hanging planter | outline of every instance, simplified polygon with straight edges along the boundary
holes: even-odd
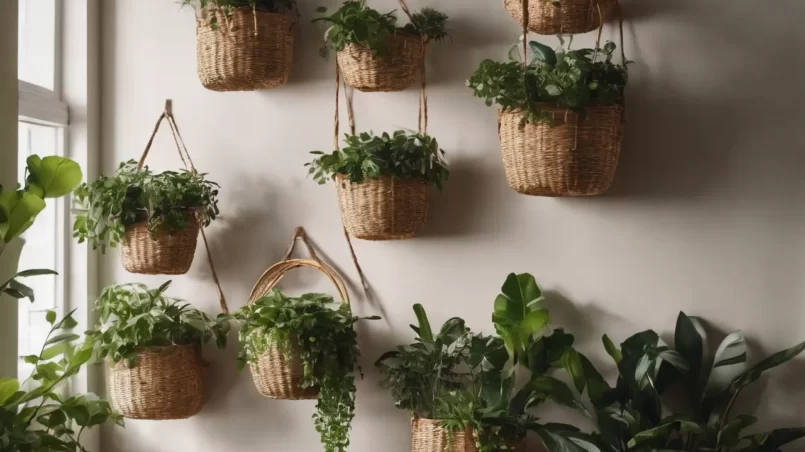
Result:
[[[201,345],[214,339],[219,347],[224,348],[229,330],[228,316],[224,314],[214,318],[190,307],[184,302],[166,297],[164,293],[169,286],[170,281],[153,291],[140,284],[130,284],[106,288],[96,302],[96,309],[101,314],[98,330],[86,332],[99,358],[106,358],[110,365],[107,375],[109,396],[117,411],[127,418],[161,420],[188,418],[199,412],[203,404],[204,387]]]
[[[542,35],[573,34],[586,33],[596,29],[610,18],[616,7],[616,0],[528,0],[528,30]],[[523,13],[523,0],[504,0],[504,5],[507,11],[518,24],[522,24],[524,20]]]
[[[81,242],[88,241],[94,249],[100,248],[101,252],[121,244],[121,258],[124,268],[131,273],[176,275],[186,273],[192,265],[200,229],[206,244],[203,228],[209,225],[219,214],[217,205],[218,185],[208,180],[192,166],[192,162],[168,106],[159,120],[140,160],[121,163],[114,177],[100,176],[98,180],[78,187],[74,192],[77,202],[85,212],[77,216],[74,226],[74,236]],[[155,174],[144,163],[161,122],[167,118],[171,126],[180,156],[185,164],[190,163],[190,170],[171,171]],[[219,283],[213,267],[213,278]],[[219,294],[224,305],[223,295],[219,288]]]
[[[499,133],[505,171],[510,187],[522,194],[545,196],[584,196],[597,195],[606,192],[613,182],[619,157],[624,119],[623,92],[627,82],[626,58],[621,54],[623,61],[620,65],[612,62],[616,44],[609,42],[602,48],[556,51],[533,40],[521,54],[516,46],[510,53],[510,61],[505,64],[486,59],[468,82],[468,86],[489,105],[500,105]]]
[[[322,184],[331,178],[336,182],[344,226],[349,233],[356,238],[368,240],[386,240],[411,238],[417,234],[426,221],[429,207],[431,184],[440,189],[449,176],[449,170],[436,140],[427,135],[399,130],[392,135],[385,133],[380,136],[375,136],[368,133],[347,136],[345,147],[330,154],[315,151],[316,159],[309,164],[312,177]]]
[[[232,2],[213,0],[208,7],[200,11],[197,26],[197,41],[198,75],[203,86],[213,91],[246,91],[277,88],[284,85],[289,79],[293,58],[296,18],[292,11],[295,6],[295,0],[243,0],[233,3],[247,6],[232,7]]]
[[[348,292],[342,279],[331,267],[321,261],[309,243],[302,228],[297,228],[292,244],[283,260],[269,268],[260,278],[250,294],[249,303],[236,313],[235,317],[241,324],[239,335],[241,349],[238,355],[238,364],[241,369],[248,364],[251,369],[257,389],[264,396],[277,399],[293,400],[318,398],[317,409],[314,419],[325,450],[344,452],[349,443],[349,432],[354,413],[355,391],[354,380],[359,368],[357,360],[359,355],[354,324],[363,319],[379,319],[379,317],[362,318],[353,316],[349,304]],[[341,300],[340,306],[335,306],[333,297],[322,294],[306,294],[299,297],[289,297],[274,288],[288,271],[300,267],[307,267],[319,270],[333,283]],[[303,240],[311,255],[311,259],[290,259],[297,239]]]
[[[473,436],[473,432],[470,427],[457,431],[450,431],[443,426],[443,421],[430,419],[425,419],[414,417],[412,420],[412,452],[479,452]]]
[[[425,47],[430,40],[440,41],[446,37],[445,26],[447,16],[430,8],[425,8],[418,12],[410,14],[405,3],[401,2],[411,22],[403,27],[396,27],[397,20],[393,12],[382,14],[366,5],[364,0],[345,2],[341,8],[332,15],[313,20],[326,22],[331,25],[325,36],[325,44],[321,52],[324,56],[331,49],[337,52],[337,60],[345,81],[350,86],[363,92],[383,92],[402,91],[412,86],[424,63]],[[326,13],[327,8],[319,8],[317,12]]]

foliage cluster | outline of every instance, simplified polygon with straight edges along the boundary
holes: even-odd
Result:
[[[533,41],[529,45],[531,56],[527,66],[523,68],[522,59],[530,56],[521,56],[519,46],[512,47],[508,62],[498,62],[488,59],[483,61],[467,83],[477,97],[482,98],[488,106],[496,104],[503,110],[519,110],[523,112],[523,120],[529,122],[552,122],[553,118],[545,106],[569,109],[583,115],[588,107],[595,105],[610,105],[620,103],[627,81],[627,61],[617,65],[612,60],[617,45],[608,41],[601,49],[568,50],[562,46],[556,51],[541,43]]]
[[[87,335],[92,341],[99,358],[109,358],[112,364],[122,360],[130,367],[134,367],[137,361],[138,349],[143,348],[206,343],[214,339],[219,348],[225,347],[228,333],[230,329],[229,316],[222,314],[214,318],[178,300],[168,298],[164,294],[172,282],[168,281],[157,289],[150,290],[143,284],[131,284],[112,286],[105,288],[96,302],[96,307],[100,317],[100,329],[87,331]]]
[[[261,11],[280,13],[291,12],[296,5],[296,0],[181,0],[182,6],[191,6],[195,9],[205,12],[208,25],[214,30],[217,30],[219,26],[217,16],[213,13],[217,10],[220,10],[230,18],[236,8],[246,7]]]
[[[399,130],[390,135],[386,132],[379,136],[364,132],[358,135],[346,135],[346,146],[329,154],[317,150],[311,153],[319,156],[305,166],[310,166],[309,174],[321,184],[340,175],[344,176],[354,183],[362,183],[366,178],[375,179],[385,175],[406,179],[421,178],[440,189],[449,176],[449,172],[444,156],[444,151],[440,148],[435,138],[426,135]]]
[[[87,240],[94,249],[100,248],[105,253],[107,246],[114,247],[119,243],[127,227],[146,220],[153,239],[160,233],[170,234],[188,226],[190,219],[189,212],[193,211],[204,226],[208,226],[219,213],[217,203],[218,185],[205,179],[206,175],[195,171],[165,172],[154,175],[148,167],[138,168],[136,161],[132,160],[120,164],[114,177],[101,176],[96,182],[80,184],[75,190],[76,201],[84,212],[76,217],[73,236],[81,243]]]
[[[34,366],[33,372],[27,381],[21,384],[15,379],[0,379],[0,450],[19,452],[86,452],[80,442],[84,430],[112,421],[123,427],[123,417],[113,412],[108,402],[100,399],[94,394],[67,396],[63,393],[62,383],[78,373],[81,367],[92,358],[93,346],[91,341],[78,345],[73,344],[80,336],[70,331],[77,325],[72,312],[58,322],[55,311],[48,311],[45,317],[52,326],[38,355],[24,356],[24,362]]]
[[[430,41],[441,41],[447,37],[446,26],[448,16],[431,8],[425,8],[411,15],[411,22],[403,27],[397,27],[397,19],[394,11],[383,14],[367,6],[365,0],[350,0],[343,3],[341,7],[331,15],[326,15],[313,20],[329,23],[330,26],[325,33],[325,45],[322,49],[322,57],[327,55],[329,48],[340,52],[347,44],[353,44],[365,47],[371,50],[376,57],[383,57],[387,53],[388,39],[397,33],[404,33],[422,38],[426,43]],[[316,11],[322,14],[327,14],[327,8],[319,7]]]
[[[349,432],[354,414],[355,390],[354,378],[361,371],[358,363],[359,351],[353,324],[361,320],[374,320],[380,317],[353,317],[348,304],[344,303],[337,308],[332,308],[333,298],[322,294],[306,294],[297,298],[289,297],[277,290],[272,290],[269,294],[242,308],[234,316],[241,324],[239,335],[241,347],[238,356],[238,364],[241,369],[248,363],[255,363],[275,344],[285,354],[299,352],[305,373],[301,384],[302,388],[319,387],[319,396],[314,421],[326,452],[345,452],[349,445]]]

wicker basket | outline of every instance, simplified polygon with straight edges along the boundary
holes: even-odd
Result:
[[[426,181],[417,179],[402,179],[389,176],[383,176],[377,179],[366,179],[361,183],[354,183],[339,175],[337,182],[338,191],[344,226],[353,237],[366,240],[382,240],[405,239],[414,237],[426,222],[430,200],[430,186]]]
[[[108,372],[108,391],[116,410],[127,418],[157,420],[182,419],[188,418],[199,412],[203,404],[203,396],[204,390],[200,349],[198,345],[176,345],[139,351],[136,367],[129,369],[123,361],[116,363]]]
[[[473,436],[473,432],[469,427],[464,431],[451,433],[441,426],[441,421],[428,419],[415,418],[412,419],[412,452],[478,452]]]
[[[399,33],[389,39],[387,53],[381,57],[375,57],[370,49],[359,45],[349,44],[337,54],[337,61],[346,83],[352,87],[364,92],[384,92],[401,91],[408,88],[415,82],[417,75],[421,70],[422,56],[424,49],[421,38],[403,33]]]
[[[499,118],[499,130],[504,167],[509,186],[522,194],[545,196],[587,196],[600,194],[608,190],[614,178],[620,153],[623,109],[620,105],[588,107],[586,111],[586,116],[583,120],[574,112],[556,108],[542,108],[554,112],[555,124],[522,124],[520,111],[501,112]]]
[[[529,18],[528,29],[536,33],[545,35],[562,34],[573,34],[584,33],[594,30],[609,19],[616,6],[616,0],[562,0],[558,4],[551,0],[528,0]],[[522,0],[504,0],[505,8],[518,24],[523,24],[523,9]]]
[[[177,275],[187,273],[193,261],[199,233],[199,225],[195,213],[190,212],[187,227],[169,234],[161,231],[154,241],[147,227],[147,222],[142,222],[129,226],[126,230],[121,249],[121,258],[124,268],[131,273],[146,274]]]
[[[317,399],[319,391],[317,387],[307,388],[302,388],[300,384],[303,377],[303,364],[297,350],[297,339],[292,336],[288,338],[292,348],[287,355],[273,343],[265,354],[261,356],[257,363],[250,366],[256,388],[263,396],[276,399],[298,400]],[[306,239],[304,229],[300,228],[296,229],[293,243],[283,260],[267,269],[261,276],[253,288],[249,297],[249,304],[254,302],[271,291],[289,271],[301,267],[309,267],[314,268],[324,273],[336,288],[338,295],[343,303],[349,304],[348,292],[345,284],[340,276],[329,266],[320,261],[312,247]],[[301,238],[309,249],[312,259],[290,259],[297,238]]]
[[[267,352],[261,356],[257,363],[250,366],[255,386],[260,394],[268,398],[288,400],[300,400],[317,399],[319,391],[318,387],[302,388],[301,384],[303,376],[303,364],[297,350],[295,338],[290,338],[292,346],[287,356],[273,343]]]
[[[295,21],[292,15],[254,10],[248,6],[234,9],[231,16],[225,17],[223,12],[215,11],[218,29],[213,29],[205,18],[199,19],[197,29],[197,41],[198,75],[203,86],[213,91],[244,91],[276,88],[285,84],[289,78],[293,57]]]

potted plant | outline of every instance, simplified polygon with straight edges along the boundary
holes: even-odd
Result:
[[[170,285],[170,280],[153,291],[141,284],[127,284],[105,288],[96,302],[96,308],[100,317],[98,329],[86,333],[94,341],[97,357],[109,361],[108,391],[115,406],[126,418],[160,420],[188,418],[199,412],[203,404],[203,383],[201,345],[212,340],[221,348],[225,347],[229,328],[229,316],[222,314],[214,318],[192,307],[188,304],[163,295]]]
[[[203,86],[213,91],[246,91],[277,88],[284,85],[289,77],[292,63],[296,22],[296,0],[182,0],[183,5],[192,5],[197,10],[197,41],[198,75]]]
[[[335,13],[313,20],[329,23],[330,27],[325,34],[325,45],[321,53],[326,56],[328,49],[336,50],[338,65],[347,84],[358,90],[366,92],[389,91],[402,91],[411,86],[424,63],[425,46],[431,41],[442,41],[447,35],[445,27],[448,16],[431,8],[425,8],[418,12],[409,14],[406,6],[404,10],[409,15],[410,23],[401,28],[396,25],[397,19],[393,11],[383,14],[367,6],[365,0],[351,0],[345,2]],[[321,7],[316,11],[325,15],[328,9]]]
[[[240,309],[234,316],[242,326],[239,332],[240,348],[237,365],[241,370],[249,363],[257,390],[264,396],[277,399],[317,399],[317,410],[313,418],[326,452],[345,452],[349,444],[349,432],[355,409],[355,375],[361,373],[358,361],[359,353],[354,326],[357,321],[379,319],[379,317],[354,317],[347,301],[336,308],[332,297],[324,294],[306,294],[299,297],[289,297],[278,290],[274,289]]]
[[[217,184],[204,179],[206,175],[195,171],[165,172],[155,175],[147,166],[140,168],[135,160],[121,163],[114,177],[101,176],[97,181],[80,185],[75,191],[75,199],[84,212],[77,216],[74,226],[74,236],[81,242],[88,241],[94,249],[100,248],[101,252],[122,242],[121,257],[126,270],[133,273],[154,274],[184,274],[189,270],[194,257],[200,225],[207,226],[218,216],[217,197]]]
[[[399,130],[390,135],[386,132],[379,136],[369,133],[347,135],[345,148],[326,155],[318,150],[311,153],[318,156],[309,164],[309,174],[322,185],[330,178],[336,182],[345,229],[354,237],[369,240],[405,239],[415,236],[427,220],[430,198],[430,186],[435,185],[440,191],[449,174],[447,164],[435,138],[427,135]]]
[[[618,4],[616,0],[526,0],[528,14],[527,29],[536,33],[546,35],[573,34],[584,33],[594,30],[599,27],[611,17],[612,13]],[[516,22],[521,25],[524,23],[523,10],[524,0],[504,0],[505,8]]]
[[[609,42],[601,48],[573,50],[565,49],[563,44],[557,51],[533,40],[524,65],[518,46],[510,51],[510,61],[503,63],[485,59],[467,83],[477,97],[484,99],[487,105],[497,104],[500,108],[498,126],[505,171],[510,186],[520,193],[543,196],[585,196],[603,193],[609,188],[614,178],[620,151],[623,116],[623,94],[627,81],[627,62],[618,65],[612,61],[616,45]]]
[[[605,335],[603,339],[605,349],[613,359],[619,371],[617,386],[611,387],[591,364],[570,372],[582,392],[585,387],[596,413],[594,417],[599,431],[596,436],[601,452],[635,452],[649,450],[744,452],[777,451],[784,445],[805,436],[805,427],[777,429],[763,433],[747,434],[742,431],[759,421],[751,415],[731,415],[735,402],[744,389],[761,378],[763,373],[793,359],[805,350],[805,342],[774,354],[752,366],[747,365],[747,346],[745,336],[739,331],[728,334],[714,353],[709,347],[706,331],[700,319],[680,313],[676,325],[673,348],[664,342],[656,332],[649,330],[631,336],[618,347]]]

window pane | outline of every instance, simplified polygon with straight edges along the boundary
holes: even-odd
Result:
[[[20,356],[37,353],[49,328],[44,316],[44,311],[54,309],[60,314],[63,303],[61,295],[61,276],[48,276],[27,277],[24,282],[34,290],[36,300],[33,304],[26,300],[21,302],[19,313],[19,352]],[[59,208],[61,200],[48,198],[46,208],[38,215],[35,222],[22,236],[24,242],[19,265],[20,270],[33,269],[44,269],[61,270],[59,263],[63,255],[62,248],[64,241],[61,237],[63,230]],[[61,134],[58,128],[20,122],[18,126],[19,140],[18,155],[19,159],[18,180],[24,184],[26,160],[31,154],[37,154],[42,157],[59,154]],[[20,368],[20,373],[28,369]]]
[[[19,56],[18,79],[52,90],[54,90],[55,70],[56,0],[19,0],[19,25],[18,48]]]

